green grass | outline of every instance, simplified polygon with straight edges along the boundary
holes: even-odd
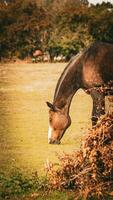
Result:
[[[36,173],[31,175],[32,176],[26,176],[22,174],[19,170],[14,171],[11,175],[7,177],[2,173],[0,175],[0,200],[8,199],[11,200],[28,200],[26,199],[33,200],[60,200],[70,200],[74,199],[74,192],[70,191],[60,191],[50,190],[48,185],[47,178],[45,177],[40,177],[40,179]]]

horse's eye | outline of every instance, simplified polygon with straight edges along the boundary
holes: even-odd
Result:
[[[52,119],[50,118],[49,120],[51,124],[52,120]]]

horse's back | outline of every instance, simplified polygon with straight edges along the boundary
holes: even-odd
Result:
[[[83,69],[83,79],[85,84],[91,87],[94,86],[103,84],[108,82],[111,80],[113,80],[113,45],[111,44],[101,42],[97,42],[93,44],[90,47],[85,50],[82,57]]]

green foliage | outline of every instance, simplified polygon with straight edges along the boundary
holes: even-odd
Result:
[[[47,190],[47,182],[46,177],[44,178],[39,178],[37,174],[38,173],[35,173],[30,176],[26,176],[22,174],[19,170],[18,170],[14,172],[9,176],[11,177],[5,177],[7,176],[2,173],[0,175],[0,199],[9,199],[13,197],[13,198],[17,196],[21,196],[25,194],[25,195],[36,192],[43,191]]]
[[[75,54],[83,48],[89,45],[92,41],[96,40],[105,41],[113,43],[113,5],[109,3],[105,3],[94,5],[89,5],[87,0],[65,0],[61,1],[57,0],[32,0],[16,0],[14,1],[6,1],[9,3],[6,5],[3,0],[0,4],[0,58],[6,57],[11,59],[14,56],[23,59],[28,56],[32,56],[33,51],[40,48],[43,52],[49,50],[51,58],[60,54],[70,57],[73,54]]]
[[[37,173],[35,173],[31,175],[26,175],[22,174],[19,170],[15,170],[11,175],[7,177],[5,174],[1,173],[0,174],[0,200],[8,199],[11,200],[27,200],[25,199],[34,200],[46,200],[44,199],[51,200],[63,200],[65,199],[70,200],[74,200],[74,192],[72,191],[64,191],[50,190],[48,182],[46,178],[47,177],[38,177]]]
[[[90,11],[89,29],[89,33],[93,36],[94,39],[107,42],[113,43],[113,7],[112,5],[103,3],[102,5],[97,5],[96,7],[92,7]]]
[[[0,41],[1,43],[0,48],[0,52],[2,56],[6,56],[11,57],[15,55],[20,58],[23,58],[30,55],[35,47],[40,48],[41,44],[42,31],[46,28],[47,24],[46,23],[46,12],[44,9],[37,6],[36,2],[16,0],[15,2],[10,4],[6,7],[5,8],[0,10],[1,16],[0,24],[2,28],[0,34]]]

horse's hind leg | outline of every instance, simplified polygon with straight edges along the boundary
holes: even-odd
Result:
[[[96,125],[97,122],[99,117],[100,117],[100,116],[105,114],[105,97],[103,93],[95,89],[96,90],[92,90],[91,92],[91,96],[93,100],[93,104],[92,117],[92,124],[93,126]]]

